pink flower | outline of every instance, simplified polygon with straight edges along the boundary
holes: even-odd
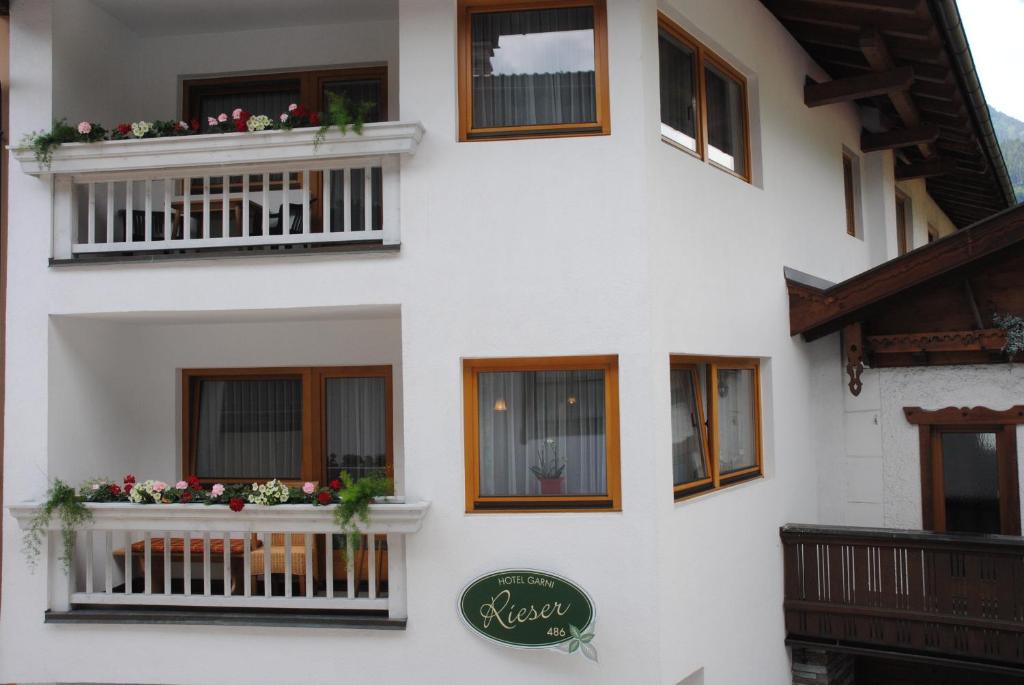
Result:
[[[152,490],[157,493],[161,493],[167,488],[167,484],[161,481],[155,481],[152,486]]]
[[[81,134],[86,135],[90,133],[92,129],[91,123],[87,121],[83,121],[78,124],[77,130]]]
[[[223,495],[225,489],[223,484],[216,483],[211,488],[211,494],[216,497]]]
[[[91,487],[92,490],[98,490],[100,486],[99,485],[98,483],[93,483]]]
[[[218,123],[217,119],[213,117],[208,117],[208,125],[212,127],[215,127]]]
[[[188,130],[189,128],[189,123],[183,120],[182,120],[178,122],[178,127],[183,130]]]
[[[228,117],[225,113],[218,114],[217,121],[222,123],[227,121]]]
[[[232,114],[232,118],[235,120],[241,119],[240,118],[243,110],[241,108],[237,108],[233,110]]]
[[[186,481],[182,480],[176,483],[175,488],[179,490],[184,490],[188,489],[188,484]]]
[[[291,103],[288,107],[288,111],[290,112],[295,111],[298,107],[299,106],[295,103]]]
[[[280,116],[280,121],[283,122],[287,121],[288,118],[288,114],[286,113],[282,113]]]
[[[313,482],[305,482],[302,487],[303,492],[308,495],[313,494],[316,488]]]

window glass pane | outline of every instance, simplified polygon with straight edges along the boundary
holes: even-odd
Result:
[[[660,91],[661,109],[661,135],[686,148],[696,152],[696,85],[695,56],[692,50],[662,30],[659,36]]]
[[[718,410],[718,439],[720,471],[723,475],[757,465],[756,440],[756,419],[754,389],[754,371],[750,369],[719,369],[717,373],[718,390],[717,394]]]
[[[565,371],[493,372],[478,375],[479,457],[480,496],[496,496],[602,495],[607,494],[604,375],[602,370]]]
[[[1000,533],[998,466],[995,433],[949,432],[941,434],[944,490],[946,513],[946,531],[953,532]]]
[[[596,122],[594,14],[592,7],[565,8],[481,13],[471,15],[471,69],[473,109],[472,121],[475,128]]]
[[[704,449],[702,429],[702,418],[699,411],[693,371],[686,369],[672,369],[670,377],[671,391],[671,410],[673,453],[673,468],[674,484],[679,485],[708,478],[707,465],[704,458]]]
[[[270,81],[247,84],[233,84],[226,86],[223,92],[199,95],[199,115],[201,130],[206,131],[213,129],[207,125],[208,117],[216,117],[223,112],[230,118],[234,109],[240,108],[254,114],[263,114],[276,120],[280,114],[288,110],[288,104],[299,103],[300,94],[297,82],[287,80],[282,82]],[[308,108],[313,103],[305,103]]]
[[[355,480],[373,474],[384,474],[387,464],[386,383],[383,377],[349,378],[326,378],[324,401],[325,423],[324,428],[328,479],[334,478],[342,471],[347,471]]]
[[[705,64],[705,84],[707,96],[708,159],[739,174],[746,174],[746,154],[744,97],[743,86],[732,77],[710,64]]]
[[[247,379],[243,380],[202,380],[197,383],[198,413],[196,444],[197,477],[234,479],[299,478],[301,465],[302,415],[301,379]]]

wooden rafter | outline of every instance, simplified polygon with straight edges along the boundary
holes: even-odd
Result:
[[[933,123],[926,123],[916,126],[874,133],[865,131],[861,137],[861,151],[870,152],[918,145],[924,143],[932,143],[936,141],[940,134],[938,126]]]
[[[804,91],[805,106],[814,107],[855,100],[878,95],[908,90],[913,82],[914,76],[912,67],[902,67],[860,76],[857,76],[820,83],[806,83]]]
[[[932,158],[921,162],[896,167],[895,176],[897,181],[951,174],[958,170],[958,166],[955,160],[949,159]]]

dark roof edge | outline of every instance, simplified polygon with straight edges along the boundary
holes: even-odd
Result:
[[[825,291],[837,284],[826,280],[786,266],[784,266],[784,277],[786,281],[823,291]]]
[[[965,32],[955,0],[930,0],[929,5],[935,20],[941,29],[941,33],[946,49],[952,60],[961,91],[967,98],[969,105],[969,112],[981,141],[983,148],[1002,191],[1008,208],[1017,204],[1012,184],[1005,163],[1000,146],[993,129],[987,103],[976,69]]]

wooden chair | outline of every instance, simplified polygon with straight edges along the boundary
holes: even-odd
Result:
[[[281,533],[272,533],[270,541],[270,549],[271,565],[268,573],[265,567],[265,550],[261,549],[259,553],[252,553],[250,561],[250,576],[263,576],[265,583],[270,582],[273,575],[286,575],[286,559],[285,534]],[[299,594],[305,596],[308,579],[306,575],[306,557],[305,534],[292,533],[291,538],[291,577],[298,576],[299,580]],[[314,585],[319,578],[319,568],[317,550],[317,536],[313,534],[311,543],[313,580]],[[285,583],[291,583],[292,577],[285,578]]]
[[[152,576],[151,586],[155,591],[162,592],[164,577],[163,556],[165,552],[163,537],[153,537],[150,541],[151,572]],[[238,589],[238,581],[244,574],[244,539],[232,539],[229,546],[231,567],[231,593]],[[145,567],[145,542],[140,540],[131,544],[134,578],[144,578],[147,571]],[[172,563],[184,563],[184,538],[171,537],[169,551]],[[190,540],[190,558],[192,563],[201,563],[204,555],[203,538],[192,536]],[[210,560],[223,560],[224,550],[224,542],[222,538],[210,538]],[[257,550],[261,552],[262,544],[254,534],[250,545],[253,557],[257,556]],[[123,562],[126,552],[123,547],[113,550],[113,556]]]

